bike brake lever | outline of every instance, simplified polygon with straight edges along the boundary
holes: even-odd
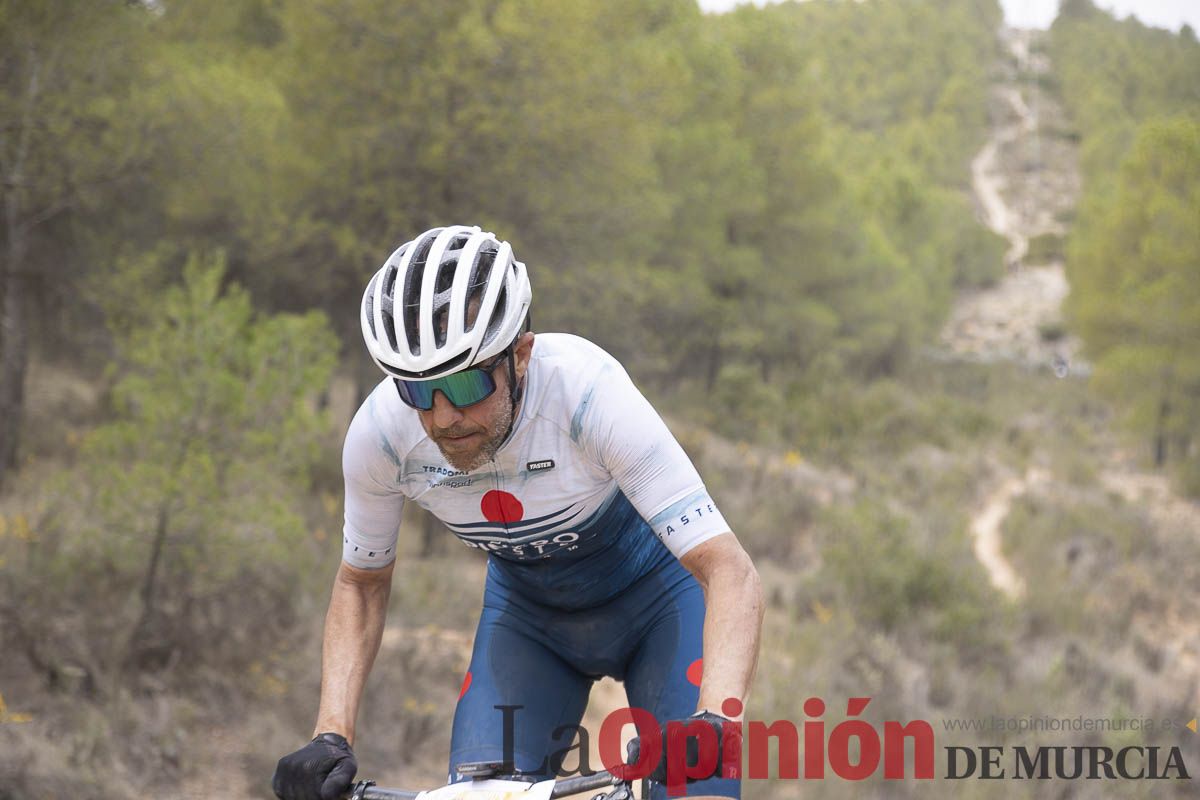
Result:
[[[376,782],[372,780],[365,780],[357,783],[352,790],[351,794],[349,795],[348,800],[363,800],[368,789],[376,784]]]

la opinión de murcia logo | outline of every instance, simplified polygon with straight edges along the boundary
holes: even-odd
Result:
[[[946,779],[975,778],[989,780],[1010,778],[1020,780],[1078,779],[1097,780],[1141,780],[1190,779],[1179,748],[1128,746],[1116,749],[1104,746],[1041,746],[1034,748],[1014,746],[1009,754],[1003,746],[983,746],[977,748],[955,746],[946,748]],[[1006,758],[1010,759],[1008,768],[1004,766]]]
[[[687,780],[709,776],[719,762],[720,777],[759,780],[770,777],[769,744],[774,739],[777,751],[776,780],[822,780],[829,777],[858,782],[881,773],[885,780],[979,779],[1052,780],[1191,780],[1180,747],[1132,746],[1117,748],[1094,746],[949,746],[942,748],[944,769],[938,777],[934,727],[926,720],[883,721],[881,729],[861,717],[872,698],[848,698],[845,720],[829,727],[823,719],[827,706],[821,698],[808,698],[802,707],[808,718],[799,726],[791,720],[723,722],[721,743],[708,723],[669,722],[664,743],[660,723],[650,712],[639,708],[618,709],[606,717],[599,732],[598,751],[604,768],[625,779],[636,780],[648,776],[666,752],[667,795],[674,797],[684,795]],[[566,776],[592,773],[588,760],[590,735],[582,725],[563,725],[554,730],[551,737],[565,746],[548,756],[537,769],[524,774]],[[494,706],[502,715],[505,766],[513,769],[515,728],[522,705]],[[633,722],[643,742],[638,762],[626,765],[621,745],[622,728]],[[726,716],[736,717],[743,711],[740,701],[728,698],[720,709]],[[686,762],[687,741],[695,738],[699,759],[691,765]],[[578,767],[567,771],[563,764],[572,753],[577,753]],[[910,768],[905,754],[910,742],[912,755]]]

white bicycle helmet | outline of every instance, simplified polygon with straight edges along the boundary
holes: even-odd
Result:
[[[531,303],[531,288],[525,265],[513,258],[511,246],[477,227],[452,226],[431,229],[399,247],[370,281],[363,296],[360,315],[363,336],[372,359],[388,375],[406,380],[429,380],[466,369],[504,351],[520,333]],[[476,301],[479,309],[472,320],[467,313]]]

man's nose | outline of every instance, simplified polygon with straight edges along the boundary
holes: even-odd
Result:
[[[451,427],[463,418],[462,412],[450,402],[441,390],[435,390],[433,395],[432,420],[435,427],[442,429]]]

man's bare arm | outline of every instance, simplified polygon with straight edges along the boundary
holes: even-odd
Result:
[[[360,569],[342,562],[335,579],[324,630],[320,706],[314,735],[325,732],[339,733],[353,744],[358,709],[366,681],[381,642],[394,568],[394,562],[380,569]]]
[[[732,532],[715,537],[697,546],[682,558],[681,562],[697,579],[705,593],[706,612],[703,630],[703,669],[698,708],[722,714],[722,703],[729,697],[745,702],[757,663],[764,610],[764,600],[759,576],[751,560]]]

